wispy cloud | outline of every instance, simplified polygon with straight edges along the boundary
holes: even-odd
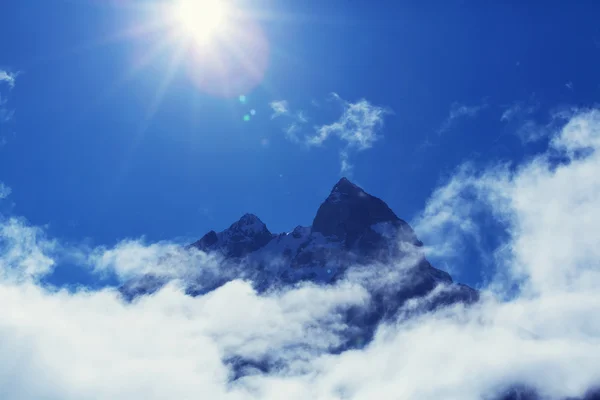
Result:
[[[4,146],[7,142],[6,136],[2,136],[2,129],[1,125],[10,122],[14,117],[14,110],[8,107],[8,95],[4,94],[0,91],[0,147]],[[5,92],[11,92],[9,91],[15,87],[16,80],[18,73],[11,73],[5,70],[0,70],[0,89],[4,86],[8,86],[8,90]]]
[[[340,159],[341,165],[340,169],[342,174],[346,176],[351,176],[353,171],[353,166],[350,162],[349,159],[349,155],[347,150],[342,150],[340,153]]]
[[[487,102],[483,102],[482,104],[469,106],[464,104],[458,103],[453,103],[450,110],[449,115],[437,131],[439,136],[440,135],[447,132],[458,119],[467,118],[473,118],[477,116],[483,109],[487,108]]]
[[[7,198],[12,192],[11,188],[7,186],[2,182],[0,182],[0,200]]]
[[[310,146],[320,146],[331,137],[335,137],[343,143],[343,148],[340,152],[341,166],[341,173],[346,174],[352,171],[352,165],[350,161],[350,156],[352,152],[366,150],[370,148],[381,138],[380,131],[384,123],[384,117],[391,112],[384,107],[376,106],[364,99],[358,101],[353,103],[345,100],[334,92],[332,97],[343,105],[343,112],[340,118],[336,121],[332,123],[316,127],[316,134],[306,138],[306,143]]]
[[[520,139],[523,144],[527,144],[536,142],[542,139],[550,137],[558,132],[563,124],[577,112],[576,108],[568,107],[559,107],[552,109],[549,113],[549,117],[542,123],[535,115],[540,109],[540,105],[533,95],[528,101],[518,101],[507,107],[500,117],[501,122],[506,123],[511,133],[513,133]]]
[[[501,116],[500,120],[503,122],[513,122],[511,121],[522,119],[532,114],[538,110],[540,106],[538,102],[536,101],[533,95],[528,102],[518,101],[507,107],[505,109]]]
[[[280,117],[280,116],[289,115],[289,106],[288,101],[284,100],[280,100],[278,101],[274,101],[269,104],[273,112],[272,116],[271,114],[271,119],[274,119]]]
[[[292,142],[296,143],[300,143],[301,139],[300,139],[299,135],[302,130],[302,122],[298,121],[293,121],[288,125],[284,128],[284,132],[287,139]]]
[[[308,132],[307,125],[310,119],[304,111],[292,111],[287,101],[278,101],[270,103],[273,112],[272,119],[283,117],[287,118],[288,124],[284,127],[284,132],[287,139],[295,143],[303,144],[309,147],[321,146],[331,138],[335,138],[342,142],[342,148],[340,152],[341,173],[349,175],[352,170],[351,156],[353,152],[359,152],[371,148],[377,140],[381,138],[380,131],[383,126],[384,118],[391,111],[383,107],[376,106],[364,99],[353,103],[342,99],[337,93],[332,93],[331,99],[342,106],[342,114],[337,120],[331,123],[313,127],[313,131]]]
[[[0,123],[5,123],[11,121],[14,116],[14,110],[8,109],[7,106],[8,100],[2,96],[1,92],[0,95]]]
[[[348,149],[365,150],[372,147],[375,142],[381,137],[378,134],[380,129],[383,125],[384,117],[388,112],[385,108],[373,105],[364,99],[355,103],[347,102],[334,93],[333,96],[342,103],[344,110],[339,120],[331,124],[324,125],[317,127],[317,134],[306,139],[309,145],[321,146],[329,137],[336,137],[347,144]]]
[[[12,88],[15,86],[16,80],[18,73],[11,73],[5,70],[0,70],[0,83],[4,83],[8,84],[8,86]]]

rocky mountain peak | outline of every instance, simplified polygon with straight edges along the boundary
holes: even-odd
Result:
[[[230,231],[243,232],[249,234],[257,233],[266,232],[270,233],[266,226],[257,216],[253,214],[248,213],[243,215],[240,219],[231,225],[228,229]]]
[[[346,197],[353,197],[366,195],[363,189],[353,183],[349,180],[343,176],[336,184],[333,188],[329,197],[327,200],[332,201],[339,201]]]
[[[244,214],[239,220],[234,223],[228,228],[221,232],[210,231],[191,246],[206,252],[213,251],[217,251],[226,256],[235,258],[240,257],[264,247],[273,237],[273,236],[264,223],[255,214]]]
[[[401,221],[383,200],[366,193],[363,189],[351,182],[346,178],[342,178],[333,188],[330,195],[319,208],[312,225],[312,231],[319,233],[327,237],[333,237],[346,242],[348,246],[351,246],[374,225],[386,222],[396,223]]]

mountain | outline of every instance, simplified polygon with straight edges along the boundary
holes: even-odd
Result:
[[[298,226],[289,233],[273,234],[259,218],[252,214],[245,214],[228,228],[220,232],[210,231],[199,240],[187,247],[188,251],[198,250],[204,253],[221,256],[227,267],[215,274],[189,278],[188,293],[194,295],[205,293],[232,279],[241,277],[253,281],[257,290],[264,291],[277,286],[284,286],[306,281],[322,284],[333,284],[361,266],[368,268],[374,275],[387,273],[391,277],[398,275],[398,271],[402,270],[402,283],[391,279],[382,283],[385,288],[393,287],[393,293],[373,293],[374,298],[380,297],[388,303],[380,307],[395,309],[411,298],[426,296],[440,285],[446,289],[438,294],[433,305],[440,303],[446,304],[458,301],[472,302],[478,299],[478,292],[465,285],[455,284],[449,274],[433,267],[424,257],[422,249],[423,244],[410,226],[393,212],[384,201],[369,194],[346,178],[342,178],[319,208],[311,226]],[[121,292],[129,299],[156,291],[169,280],[166,276],[145,276],[130,281],[121,287]]]
[[[346,178],[342,178],[333,188],[326,200],[321,204],[310,227],[298,226],[288,233],[273,234],[255,214],[245,214],[228,228],[220,232],[210,231],[199,240],[187,247],[188,251],[198,250],[204,253],[220,256],[228,267],[217,274],[222,278],[215,281],[216,276],[203,277],[212,282],[198,282],[197,277],[188,282],[189,294],[199,294],[209,291],[229,280],[241,277],[252,280],[260,292],[279,285],[288,285],[306,281],[322,284],[331,284],[347,275],[350,266],[368,266],[376,268],[400,269],[401,264],[411,263],[409,270],[403,265],[404,279],[408,273],[410,277],[402,286],[395,282],[387,282],[396,287],[395,297],[401,299],[400,303],[412,298],[425,296],[442,284],[446,289],[437,300],[447,304],[456,301],[472,302],[478,299],[478,292],[468,286],[454,283],[449,274],[432,266],[425,258],[422,251],[423,244],[409,225],[395,214],[384,201],[369,194]],[[129,281],[121,287],[121,292],[129,299],[156,291],[170,279],[165,276],[145,276]]]
[[[399,309],[408,314],[427,311],[440,306],[461,302],[467,304],[478,300],[479,293],[468,286],[454,283],[449,274],[432,266],[425,258],[422,243],[408,223],[399,218],[384,201],[369,194],[345,178],[341,178],[319,208],[311,226],[298,226],[288,233],[273,234],[256,215],[246,214],[228,228],[220,232],[211,231],[185,249],[191,254],[209,254],[220,258],[218,271],[210,270],[183,279],[188,294],[194,296],[209,292],[233,279],[242,278],[252,281],[258,293],[305,282],[328,286],[345,279],[358,282],[371,293],[371,302],[363,307],[346,310],[343,317],[349,328],[344,344],[330,351],[335,352],[354,347],[359,347],[370,341],[379,322],[398,315]],[[121,292],[128,300],[157,291],[171,278],[164,276],[145,276],[129,281],[121,287]],[[253,369],[266,370],[269,366],[267,361],[254,360]],[[233,364],[247,367],[247,360],[232,360]],[[412,298],[422,301],[409,303]]]
[[[346,178],[342,178],[333,188],[330,194],[319,208],[311,226],[298,226],[289,233],[273,234],[259,218],[252,214],[247,214],[222,232],[211,231],[189,247],[205,252],[218,254],[238,265],[244,265],[244,275],[252,280],[260,291],[278,285],[288,285],[303,281],[309,281],[322,284],[331,284],[344,276],[350,266],[391,264],[411,258],[415,258],[413,276],[409,286],[403,288],[405,299],[426,295],[440,284],[452,287],[454,297],[460,300],[473,301],[478,297],[477,292],[467,286],[454,284],[449,274],[431,266],[420,250],[423,245],[410,226],[393,212],[384,201],[369,194]],[[453,299],[443,299],[447,303]]]

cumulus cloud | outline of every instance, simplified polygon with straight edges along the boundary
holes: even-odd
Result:
[[[19,281],[37,279],[52,271],[55,262],[52,255],[57,249],[57,242],[47,238],[42,228],[31,226],[22,219],[13,217],[9,218],[3,218],[0,214],[0,279],[8,281]]]
[[[367,288],[372,284],[391,284],[388,273],[401,270],[392,263],[381,269],[362,267],[334,286],[304,285],[258,295],[249,283],[237,279],[203,296],[187,297],[175,283],[132,303],[124,303],[113,290],[68,292],[45,290],[34,278],[17,280],[0,277],[0,301],[7,312],[0,313],[0,394],[6,399],[124,399],[205,398],[241,400],[258,399],[466,399],[492,398],[516,384],[533,389],[550,400],[582,395],[600,380],[600,319],[596,318],[600,295],[600,213],[597,206],[600,202],[600,110],[579,111],[552,137],[547,152],[520,165],[494,165],[480,170],[472,165],[463,166],[433,193],[417,224],[433,238],[440,228],[448,240],[481,234],[478,215],[486,215],[503,228],[504,235],[493,255],[495,274],[480,303],[470,307],[456,305],[425,314],[401,318],[381,324],[368,347],[331,354],[347,327],[338,311],[370,301]],[[23,276],[34,277],[52,266],[54,248],[40,228],[33,228],[17,219],[2,219],[0,232],[3,266],[30,271]],[[148,272],[148,265],[158,265],[157,259],[173,257],[174,249],[168,244],[149,245],[127,242],[112,248],[91,250],[97,268],[115,268],[127,276]],[[242,378],[232,382],[234,361],[241,356],[258,362]],[[260,370],[260,360],[269,359],[278,367],[268,371]],[[508,286],[518,284],[515,295],[506,296]]]
[[[473,118],[477,116],[483,109],[487,108],[487,102],[477,105],[473,105],[471,106],[459,103],[452,103],[449,114],[438,130],[438,136],[448,131],[452,126],[458,119],[467,118]]]

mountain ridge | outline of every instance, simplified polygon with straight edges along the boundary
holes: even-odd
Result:
[[[422,248],[423,244],[407,222],[399,218],[383,200],[369,194],[344,176],[333,187],[329,195],[319,207],[310,226],[298,226],[289,232],[273,234],[256,214],[247,213],[221,232],[212,230],[185,248],[219,256],[233,266],[228,277],[217,281],[222,282],[239,277],[252,281],[259,293],[277,287],[293,285],[302,282],[310,282],[318,284],[332,284],[346,276],[352,266],[399,264],[414,258],[411,273],[414,279],[403,298],[423,297],[440,285],[449,286],[455,291],[456,301],[477,301],[479,293],[466,285],[456,284],[448,273],[432,266],[426,259]],[[139,279],[128,282],[120,289],[129,299],[156,291],[169,279],[145,276],[148,291]],[[214,288],[216,284],[207,285],[195,282],[189,294],[200,294]],[[444,303],[454,302],[447,298]]]

